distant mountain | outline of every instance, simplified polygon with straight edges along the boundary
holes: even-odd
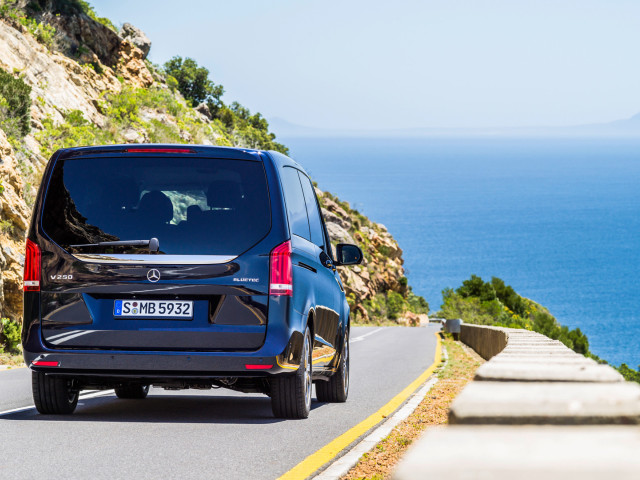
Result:
[[[280,138],[305,137],[378,137],[382,136],[393,137],[455,137],[466,136],[497,137],[501,136],[510,137],[580,137],[584,136],[595,137],[640,137],[640,112],[631,117],[606,123],[590,124],[560,127],[505,127],[483,128],[423,128],[367,130],[326,128],[317,128],[299,125],[280,118],[273,118],[269,120],[270,127]]]
[[[275,132],[278,137],[296,137],[319,136],[323,137],[332,136],[357,136],[361,134],[371,133],[370,131],[362,130],[349,130],[334,128],[321,128],[305,126],[293,123],[278,117],[268,119],[268,121],[271,131]]]
[[[624,132],[635,135],[640,135],[640,113],[638,113],[627,119],[619,120],[604,124],[595,125],[591,125],[591,127],[599,127],[611,131],[621,132],[620,133]]]

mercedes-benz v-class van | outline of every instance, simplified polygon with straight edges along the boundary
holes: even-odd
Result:
[[[32,371],[33,396],[38,411],[47,414],[72,414],[82,389],[114,389],[118,398],[145,399],[151,385],[172,389],[223,387],[244,392],[260,392],[270,396],[275,417],[304,418],[309,415],[313,381],[319,402],[345,402],[349,387],[349,309],[337,267],[361,263],[363,254],[356,245],[338,244],[333,251],[312,182],[299,164],[278,152],[191,145],[118,145],[57,150],[47,165],[35,203],[26,245],[24,284],[24,322],[22,336],[25,360]]]

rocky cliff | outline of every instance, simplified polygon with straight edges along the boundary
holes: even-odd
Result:
[[[0,11],[0,69],[10,73],[30,87],[30,133],[18,137],[7,134],[0,129],[0,307],[2,316],[21,322],[22,287],[21,283],[25,233],[28,227],[30,211],[42,171],[50,154],[59,147],[104,143],[162,142],[254,146],[253,140],[240,132],[226,130],[201,107],[195,110],[178,92],[171,89],[160,71],[145,60],[151,44],[143,32],[128,24],[119,33],[103,19],[95,19],[75,7],[68,11],[40,10],[32,17],[24,2],[17,1],[9,12]],[[418,317],[406,312],[427,313],[428,307],[424,300],[413,295],[404,276],[402,253],[397,243],[383,225],[374,223],[330,194],[317,189],[330,234],[335,241],[361,244],[365,255],[365,264],[352,269],[341,269],[349,300],[357,322],[377,321],[387,318],[401,322],[416,323]],[[77,5],[73,1],[52,4]],[[51,38],[40,35],[42,31],[49,32]]]

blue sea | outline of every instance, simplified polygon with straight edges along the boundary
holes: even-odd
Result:
[[[616,365],[625,363],[636,369],[640,361],[640,140],[620,139],[393,138],[283,138],[293,157],[303,164],[322,189],[333,192],[373,220],[385,224],[403,249],[407,276],[415,292],[425,297],[434,313],[442,305],[442,288],[456,287],[473,273],[487,279],[498,276],[522,295],[547,307],[560,323],[587,333],[592,351]]]

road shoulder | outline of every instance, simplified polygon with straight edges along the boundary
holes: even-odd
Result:
[[[442,343],[447,352],[448,362],[438,374],[438,381],[428,392],[422,401],[411,415],[392,430],[388,436],[378,443],[368,452],[363,455],[358,463],[342,479],[353,480],[367,478],[373,478],[377,479],[388,478],[396,465],[411,444],[415,440],[429,427],[447,424],[449,407],[453,400],[467,383],[472,380],[476,370],[484,361],[474,352],[460,343],[446,337]]]

